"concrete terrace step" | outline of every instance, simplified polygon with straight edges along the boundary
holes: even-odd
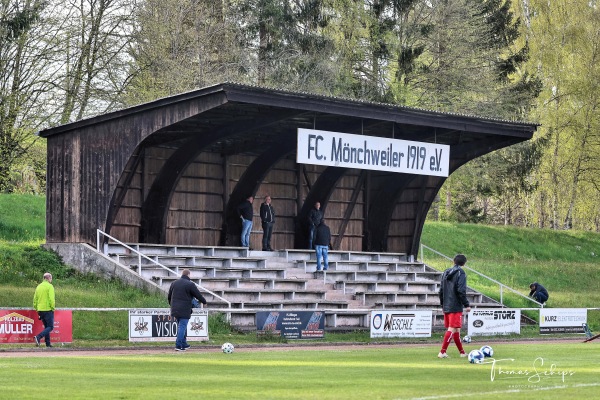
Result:
[[[401,272],[385,272],[363,271],[341,271],[329,268],[327,271],[318,271],[312,270],[315,278],[323,279],[325,282],[354,281],[368,281],[372,282],[381,281],[410,282],[420,282],[434,284],[436,283],[437,274],[424,273],[420,274],[413,274]]]
[[[412,273],[441,274],[439,271],[428,269],[424,264],[408,262],[354,261],[341,260],[337,261],[328,259],[328,261],[330,270],[344,271],[360,271],[383,272],[399,272]],[[311,259],[309,260],[296,260],[296,266],[308,270],[315,270],[317,265],[316,260]]]
[[[235,288],[226,288],[224,289],[217,289],[211,290],[218,295],[233,303],[246,302],[259,302],[263,303],[267,302],[287,300],[306,301],[311,302],[315,301],[326,300],[326,290],[299,290],[295,291],[275,289],[266,289],[258,291],[252,290],[247,290]],[[211,296],[209,293],[207,296]]]
[[[328,259],[332,261],[344,260],[351,261],[387,261],[394,262],[407,261],[407,256],[403,253],[384,253],[368,252],[350,251],[330,250],[328,253]],[[286,261],[308,260],[315,259],[315,251],[308,249],[286,249],[282,251]]]
[[[371,311],[380,309],[417,310],[434,310],[436,324],[443,320],[437,293],[441,273],[419,262],[411,262],[405,254],[344,251],[329,251],[330,270],[326,272],[315,273],[316,259],[314,250],[298,249],[263,252],[240,247],[222,247],[136,244],[129,245],[167,268],[161,267],[139,257],[135,252],[109,243],[108,248],[115,260],[133,271],[141,273],[142,277],[157,284],[166,292],[172,282],[177,279],[184,268],[190,269],[192,281],[230,302],[231,306],[206,292],[209,308],[226,312],[232,317],[232,326],[255,329],[255,313],[260,310],[314,310],[325,311],[326,328],[338,329],[369,329]],[[474,304],[493,307],[482,294],[468,292],[469,300]]]
[[[281,290],[304,290],[308,289],[308,281],[304,279],[297,279],[287,278],[283,279],[279,278],[242,278],[220,277],[206,277],[198,279],[198,284],[211,290],[229,288],[237,288],[251,290],[278,289]]]
[[[414,292],[437,292],[439,287],[436,283],[432,282],[399,281],[393,281],[351,280],[346,281],[336,281],[334,285],[335,289],[341,290],[345,293],[354,294],[360,292],[374,291]]]
[[[153,244],[133,243],[128,246],[146,255],[171,255],[175,256],[179,255],[194,256],[221,257],[248,257],[250,252],[249,248],[241,247],[200,246],[171,245]],[[136,254],[116,243],[108,243],[105,247],[105,253],[112,254],[118,254],[127,255]]]
[[[180,255],[176,256],[168,255],[152,255],[146,256],[155,262],[153,262],[143,257],[141,258],[136,255],[110,255],[119,263],[123,265],[148,266],[152,266],[158,263],[167,266],[192,267],[195,266],[232,267],[236,266],[252,268],[265,268],[267,264],[265,259],[245,257],[230,257],[186,256]]]
[[[317,299],[318,300],[289,300],[271,301],[259,302],[255,301],[237,302],[232,302],[232,308],[238,308],[267,309],[265,310],[274,309],[298,309],[302,310],[311,309],[341,309],[348,308],[348,303],[344,301],[326,300],[325,299],[321,300]]]

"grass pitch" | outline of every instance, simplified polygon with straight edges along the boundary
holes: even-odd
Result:
[[[112,355],[108,354],[53,357],[60,349],[47,354],[44,350],[28,353],[27,357],[11,356],[10,352],[0,353],[0,367],[3,383],[0,398],[13,399],[39,398],[47,395],[59,399],[168,399],[181,398],[224,399],[444,399],[476,398],[493,399],[595,399],[600,389],[600,343],[583,343],[577,342],[519,343],[504,342],[490,343],[494,349],[495,364],[489,359],[482,365],[469,364],[467,360],[459,357],[455,347],[449,349],[450,359],[437,359],[438,345],[361,346],[332,348],[273,348],[260,351],[239,347],[231,354],[199,349],[177,354],[170,348],[155,354]],[[482,345],[482,341],[465,346],[468,352]]]

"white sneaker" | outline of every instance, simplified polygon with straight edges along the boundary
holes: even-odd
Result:
[[[444,353],[440,352],[437,357],[440,358],[449,358],[448,354],[446,353]]]
[[[463,357],[467,357],[467,354],[465,353],[460,353],[460,357],[465,358]]]

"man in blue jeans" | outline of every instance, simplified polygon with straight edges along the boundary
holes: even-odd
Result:
[[[308,220],[309,226],[309,249],[313,249],[313,246],[316,246],[314,242],[316,229],[320,224],[323,218],[323,213],[320,209],[320,202],[316,202],[314,206],[311,210],[309,214]]]
[[[252,204],[254,199],[253,196],[249,196],[238,206],[237,211],[242,221],[241,242],[241,247],[250,247],[250,234],[252,229],[253,223],[253,211]]]
[[[321,271],[321,258],[323,258],[323,271],[328,270],[329,265],[328,262],[328,252],[329,246],[331,239],[331,235],[330,230],[323,220],[321,220],[315,231],[315,239],[314,241],[316,253],[317,263],[316,272]]]
[[[177,326],[176,351],[184,351],[191,346],[186,341],[187,326],[192,312],[192,300],[196,299],[204,305],[207,303],[195,283],[190,280],[190,270],[184,269],[180,278],[172,283],[169,289],[168,296],[168,301],[171,307],[171,314],[176,320],[178,324]]]
[[[34,339],[36,346],[40,347],[40,339],[44,338],[46,347],[51,348],[50,333],[54,327],[55,294],[54,288],[52,284],[52,275],[48,272],[43,275],[43,281],[36,288],[33,300],[33,307],[38,313],[39,319],[43,322],[44,330],[35,336]]]

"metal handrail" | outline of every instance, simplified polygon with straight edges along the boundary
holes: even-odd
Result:
[[[479,272],[466,265],[462,267],[496,284],[500,286],[500,303],[504,306],[503,297],[503,290],[505,289],[515,294],[535,303],[540,306],[541,309],[545,306],[543,304],[523,294],[516,290],[509,287],[502,283]],[[453,261],[453,259],[421,243],[421,249],[420,253],[421,257],[421,262],[425,263],[424,262],[424,254],[423,249],[425,248],[442,257],[450,261]]]
[[[166,271],[170,274],[173,274],[179,277],[180,275],[176,273],[167,267],[131,247],[97,228],[97,251],[102,254],[107,255],[108,251],[107,247],[108,243],[100,240],[101,235],[109,239],[138,255],[138,273],[142,278],[142,274],[141,272],[142,266],[141,262],[142,258],[147,260]],[[205,291],[215,297],[220,299],[228,305],[228,308],[231,308],[231,302],[220,296],[208,289],[193,282],[197,287]]]

